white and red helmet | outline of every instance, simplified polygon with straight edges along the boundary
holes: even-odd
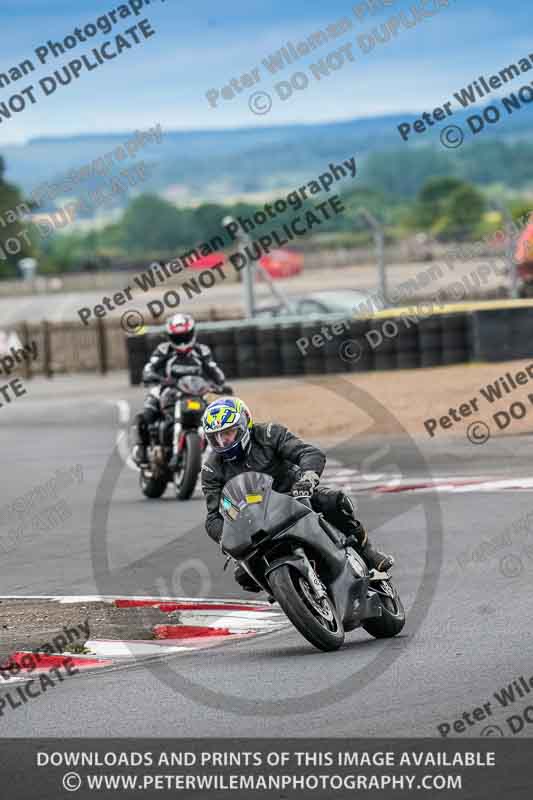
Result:
[[[194,345],[196,337],[196,331],[194,318],[190,315],[186,314],[176,314],[167,320],[166,325],[166,335],[173,348],[178,352],[183,353],[187,353],[191,351]]]

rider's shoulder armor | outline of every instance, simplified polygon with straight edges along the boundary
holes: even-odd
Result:
[[[171,346],[170,342],[166,341],[160,343],[156,348],[153,353],[152,357],[157,357],[166,356],[170,355],[171,350]]]
[[[216,479],[223,479],[224,466],[220,457],[217,453],[211,452],[207,457],[202,468],[202,480]]]
[[[253,437],[259,444],[275,446],[281,437],[288,430],[283,426],[276,423],[270,422],[268,423],[255,423],[253,427]]]
[[[196,346],[196,348],[201,357],[205,359],[211,357],[211,350],[209,346],[204,344],[198,343]]]

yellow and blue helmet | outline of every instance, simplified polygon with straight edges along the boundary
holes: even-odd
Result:
[[[227,461],[239,460],[245,456],[251,445],[250,433],[253,423],[249,409],[243,401],[236,397],[222,397],[209,404],[204,413],[202,422],[205,434],[209,443],[214,451]]]

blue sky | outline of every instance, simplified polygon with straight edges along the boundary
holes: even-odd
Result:
[[[390,4],[381,11],[358,19],[352,9],[365,1],[320,0],[236,0],[232,2],[153,0],[139,16],[121,20],[109,35],[102,34],[46,65],[39,65],[33,51],[49,39],[60,41],[73,30],[122,5],[114,0],[88,0],[81,3],[63,0],[2,0],[0,74],[29,57],[39,66],[35,73],[0,90],[0,104],[30,83],[37,84],[39,79],[147,16],[157,34],[90,73],[84,72],[77,81],[46,98],[37,90],[38,103],[0,123],[0,145],[23,141],[36,136],[145,128],[159,121],[165,129],[211,129],[328,121],[387,113],[432,110],[480,74],[489,74],[533,51],[528,33],[530,0],[449,0],[447,9],[444,0],[380,0]],[[276,76],[270,75],[260,61],[289,41],[297,42],[343,17],[351,18],[353,30],[326,44]],[[310,78],[308,88],[282,103],[272,85],[300,70],[310,75],[310,65],[350,41],[355,60],[320,81]],[[396,38],[365,55],[360,50],[355,39],[416,3],[432,10],[442,4],[439,12],[410,29],[401,28]],[[260,68],[260,83],[212,109],[204,96],[208,89],[221,89],[229,80],[255,68]],[[274,107],[264,117],[251,114],[247,99],[255,89],[271,93]]]

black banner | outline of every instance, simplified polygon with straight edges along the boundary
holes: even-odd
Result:
[[[532,797],[533,780],[532,739],[509,740],[488,737],[483,739],[456,740],[420,739],[146,739],[12,739],[3,741],[1,751],[1,772],[3,795],[13,800],[56,800],[60,798],[162,798],[166,797],[201,798],[310,798],[329,800],[359,797],[370,798],[403,798],[414,794],[422,800],[439,797],[460,800],[524,799]]]

